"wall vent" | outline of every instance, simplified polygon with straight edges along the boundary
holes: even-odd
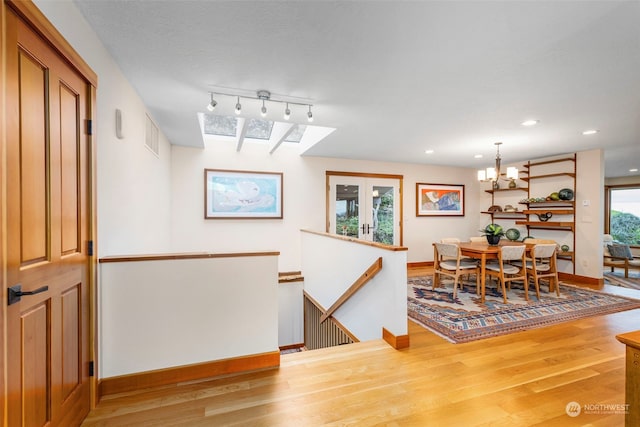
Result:
[[[145,144],[155,155],[159,157],[159,141],[158,128],[148,115],[146,115],[145,143]]]

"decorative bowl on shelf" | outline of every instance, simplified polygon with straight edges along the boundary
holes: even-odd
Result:
[[[504,212],[516,212],[519,210],[508,203],[504,208]]]
[[[558,194],[560,200],[569,201],[573,199],[574,197],[574,191],[568,188],[564,188],[560,190],[559,189]]]
[[[498,205],[491,205],[493,206],[489,207],[488,212],[502,212],[502,208]]]
[[[515,241],[519,239],[520,237],[520,231],[514,228],[510,228],[505,232],[505,236],[511,241]]]
[[[567,245],[565,244],[561,246],[561,250],[564,252],[568,252],[570,249],[571,248]]]

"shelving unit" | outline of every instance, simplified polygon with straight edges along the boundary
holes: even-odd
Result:
[[[525,218],[516,221],[516,225],[523,225],[527,227],[527,233],[531,236],[531,230],[546,230],[570,233],[571,251],[558,252],[557,258],[572,263],[573,274],[575,274],[575,200],[547,200],[539,202],[521,201],[520,204],[526,205],[525,209],[521,211]],[[575,199],[576,191],[576,153],[570,156],[541,162],[529,162],[524,165],[526,176],[519,178],[528,183],[528,200],[539,195],[531,196],[536,190],[546,195],[550,194],[549,190],[553,184],[554,192],[562,188],[569,188],[573,190]],[[550,213],[552,217],[547,221],[542,221],[538,215]],[[551,220],[558,216],[562,218]]]
[[[501,219],[512,220],[523,219],[527,218],[523,211],[508,212],[500,211],[483,211],[480,213],[491,215],[491,222],[494,223],[496,219]],[[517,192],[521,192],[523,191],[528,193],[528,187],[515,187],[517,188],[493,189],[484,191],[491,194],[491,206],[495,205],[495,197],[496,193],[505,193],[509,192],[514,194]],[[517,201],[513,201],[513,205],[517,205]]]

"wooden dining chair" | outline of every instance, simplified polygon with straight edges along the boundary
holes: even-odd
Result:
[[[531,255],[526,261],[526,266],[527,274],[533,279],[539,299],[539,285],[540,279],[548,279],[549,285],[549,293],[555,289],[557,295],[560,296],[559,282],[557,268],[557,262],[556,258],[557,246],[554,242],[553,244],[548,243],[546,244],[535,244],[531,249]]]
[[[495,276],[502,288],[503,300],[507,304],[506,285],[509,282],[509,289],[511,281],[524,281],[525,298],[528,302],[528,286],[526,269],[524,266],[526,262],[525,257],[526,245],[501,246],[498,255],[497,263],[488,263],[485,268],[487,276]],[[515,261],[519,261],[521,265],[515,265],[511,263]]]
[[[455,237],[445,237],[447,238],[442,238],[440,239],[440,243],[449,243],[458,245],[461,241],[459,238]],[[470,263],[477,262],[475,259],[466,257],[462,257],[460,262],[468,262]]]
[[[457,296],[457,291],[458,283],[463,287],[460,277],[461,275],[475,272],[476,278],[476,293],[479,294],[480,289],[480,269],[477,262],[469,262],[461,260],[460,249],[457,244],[449,243],[434,243],[435,250],[434,255],[434,272],[432,284],[432,289],[440,285],[441,276],[445,276],[453,278],[453,294],[454,300]]]

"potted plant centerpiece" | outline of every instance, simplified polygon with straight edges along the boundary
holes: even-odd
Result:
[[[505,235],[504,229],[500,225],[492,223],[488,225],[482,230],[480,230],[482,234],[486,236],[487,240],[490,245],[498,245],[501,237]]]

